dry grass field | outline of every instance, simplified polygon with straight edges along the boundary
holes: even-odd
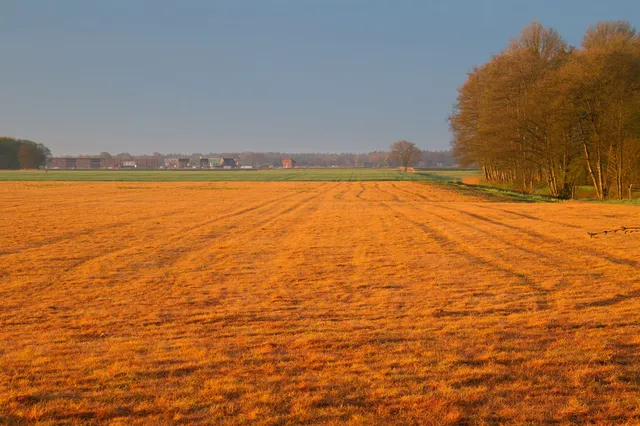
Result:
[[[0,192],[0,424],[434,424],[637,424],[640,420],[640,234],[588,237],[586,231],[640,224],[639,207],[574,202],[533,204],[500,202],[452,191],[441,185],[412,182],[283,182],[272,183],[2,182]]]

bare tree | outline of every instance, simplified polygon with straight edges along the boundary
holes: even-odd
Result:
[[[407,169],[411,164],[420,159],[421,153],[420,149],[413,143],[405,140],[401,140],[393,143],[390,147],[391,151],[392,158],[399,162],[404,170],[407,171]]]

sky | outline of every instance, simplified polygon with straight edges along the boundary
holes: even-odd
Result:
[[[451,137],[446,119],[468,71],[504,48],[532,19],[557,30],[570,44],[578,45],[587,27],[597,21],[623,19],[640,26],[640,1],[541,0],[531,1],[319,0],[0,0],[0,134],[43,142],[55,155],[112,152],[147,153],[273,151],[300,152],[364,152],[387,149],[394,140],[410,140],[423,149],[448,149]]]

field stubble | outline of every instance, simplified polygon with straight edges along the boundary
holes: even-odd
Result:
[[[618,235],[589,240],[586,231],[640,223],[640,210],[631,206],[571,202],[547,204],[497,203],[425,183],[400,182],[246,183],[6,183],[0,184],[0,423],[255,423],[457,424],[621,422],[640,421],[640,256],[638,235]]]

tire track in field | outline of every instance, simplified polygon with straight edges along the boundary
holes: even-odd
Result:
[[[558,256],[552,257],[538,250],[512,244],[502,238],[497,237],[497,235],[473,225],[470,223],[488,223],[493,229],[498,225],[505,225],[496,221],[483,221],[484,217],[476,215],[471,216],[475,221],[466,222],[439,215],[432,211],[434,207],[466,213],[451,206],[451,204],[443,205],[436,203],[430,202],[427,204],[418,204],[423,212],[436,217],[441,221],[437,223],[445,223],[448,221],[455,223],[459,229],[461,225],[481,232],[493,239],[495,239],[526,254],[533,253],[542,258],[547,259],[547,261],[537,260],[533,265],[544,262],[550,268],[556,268],[560,265],[570,263],[563,268],[572,270],[574,275],[579,276],[585,276],[585,270],[578,267],[572,267],[569,265],[580,265],[584,263],[580,258],[583,254],[583,247],[579,247],[575,244],[576,249],[568,252],[578,260],[572,262],[568,262],[564,259]],[[511,229],[507,227],[510,231],[521,234],[525,237],[531,236],[520,227],[511,227]],[[602,260],[603,257],[599,251],[590,254],[598,260]],[[484,207],[485,206],[478,203],[473,203],[468,205]],[[557,247],[561,245],[554,242],[551,247]],[[464,206],[468,204],[465,203],[457,205]],[[619,265],[619,262],[613,261],[614,264]],[[619,300],[625,300],[628,298],[623,297]],[[501,256],[501,253],[497,252],[497,256]],[[605,256],[612,260],[610,256]],[[562,241],[556,239],[553,241]],[[631,294],[635,294],[632,290]]]
[[[365,185],[361,182],[347,182],[348,187],[345,196],[345,201],[362,201],[361,197],[365,190]]]
[[[214,223],[220,221],[230,218],[236,218],[244,215],[272,205],[291,196],[287,195],[270,201],[262,202],[252,206],[238,210],[234,212],[201,222],[193,226],[180,229],[169,236],[165,246],[169,246],[180,240],[185,238],[185,233],[192,232]],[[144,245],[135,245],[100,253],[96,255],[90,256],[72,264],[63,270],[50,280],[44,283],[45,286],[57,284],[66,276],[78,269],[88,264],[114,256],[123,254],[130,251],[144,250]],[[151,254],[156,256],[158,252],[153,250]],[[36,286],[30,286],[31,289]],[[42,286],[37,287],[42,288]]]
[[[87,229],[69,232],[49,239],[43,240],[34,245],[20,249],[12,252],[0,253],[0,257],[10,255],[16,255],[27,251],[39,249],[46,246],[56,244],[60,242],[72,240],[81,236],[90,236],[96,233],[129,226],[145,221],[152,220],[158,218],[169,218],[184,213],[183,209],[170,210],[166,213],[149,215],[142,217],[138,217],[131,220],[97,226]],[[235,212],[205,221],[194,225],[193,229],[204,226],[217,220],[222,220],[230,216],[244,214],[260,207],[286,199],[289,196],[285,196],[276,199],[261,203],[257,205],[241,209]],[[187,233],[190,229],[186,228]]]
[[[582,257],[584,248],[574,245],[579,248],[576,250],[565,250],[561,252],[552,249],[553,257],[532,248],[522,247],[511,244],[491,233],[466,222],[439,215],[429,210],[419,209],[426,213],[438,217],[444,224],[448,221],[455,223],[456,225],[478,230],[493,239],[497,239],[504,244],[517,249],[524,253],[534,253],[536,256],[551,260],[551,262],[542,261],[537,258],[526,267],[531,268],[538,268],[543,264],[547,265],[538,272],[533,275],[543,277],[547,271],[557,269],[561,264],[563,271],[563,278],[567,272],[574,276],[586,276],[590,275],[588,270],[580,266],[584,264]],[[606,307],[610,305],[627,301],[638,297],[640,290],[636,288],[622,293],[618,292],[611,296],[586,302],[577,303],[575,308],[582,309],[596,307]],[[625,284],[619,281],[615,281],[622,285],[628,290],[628,284],[636,284],[632,282]],[[494,251],[497,257],[503,255],[496,251],[492,247],[488,249]],[[592,255],[597,260],[604,260],[600,255]],[[445,207],[429,203],[429,207]],[[611,277],[614,281],[619,272],[615,272],[615,274]],[[553,243],[552,248],[564,246]],[[562,253],[567,257],[563,258],[558,254]],[[621,265],[616,262],[611,262],[615,265]],[[545,290],[548,294],[551,290]],[[487,250],[486,246],[483,250]],[[453,208],[446,208],[450,210]]]
[[[36,244],[21,248],[16,251],[6,252],[0,252],[0,257],[20,254],[32,250],[36,250],[51,245],[66,241],[69,241],[82,236],[90,236],[99,232],[108,231],[114,229],[125,227],[136,224],[142,221],[146,221],[155,219],[159,217],[157,214],[136,218],[131,220],[95,226],[86,229],[68,232],[48,239],[38,241]],[[163,213],[160,217],[165,218],[175,216],[185,212],[179,208],[175,210],[172,210],[167,213]]]
[[[341,180],[342,181],[338,181],[338,185],[336,187],[340,186],[342,188],[346,186],[346,188],[341,190],[341,191],[336,194],[333,194],[333,198],[337,200],[343,200],[345,195],[349,190],[348,185],[349,184],[345,182]]]
[[[235,212],[210,219],[189,227],[183,228],[179,233],[191,232],[207,226],[216,222],[230,218],[232,218],[243,215],[279,202],[288,198],[290,198],[290,195],[286,195],[269,201],[259,203],[256,205],[241,209]]]
[[[568,228],[577,229],[584,229],[577,225],[569,224],[557,221],[546,219],[539,218],[535,216],[530,215],[501,208],[489,205],[482,204],[478,204],[478,207],[491,210],[503,212],[515,216],[545,223],[549,223],[557,225]]]
[[[394,183],[392,183],[392,187],[397,190],[419,198],[426,202],[435,203],[439,203],[466,202],[485,203],[488,201],[481,197],[476,196],[476,195],[462,194],[449,188],[442,187],[438,185],[430,183],[422,183],[413,182],[423,187],[431,188],[436,196],[435,198],[431,198],[418,192],[414,192],[398,186]]]
[[[410,217],[407,213],[388,204],[384,205],[393,211],[400,218],[409,223],[429,236],[440,246],[445,249],[450,249],[455,253],[471,259],[479,264],[484,265],[505,275],[518,281],[531,289],[536,297],[536,308],[540,310],[549,310],[548,291],[535,282],[529,275],[518,272],[509,267],[508,264],[503,265],[494,258],[487,258],[475,252],[439,230],[424,223],[418,221]],[[424,212],[411,204],[408,204],[420,213]]]
[[[255,234],[264,231],[260,227],[271,225],[279,221],[286,220],[285,216],[298,210],[302,207],[308,204],[315,199],[327,194],[333,189],[339,186],[341,183],[322,191],[317,191],[312,195],[301,200],[295,202],[291,205],[280,211],[276,211],[268,216],[257,221],[250,223],[252,231],[235,234],[238,236],[225,239],[225,242],[230,242],[243,241],[247,239],[252,239]],[[164,263],[168,266],[173,265],[182,258],[199,251],[208,249],[211,245],[210,241],[206,241],[205,243],[201,244],[195,249],[182,253],[172,260]],[[237,225],[233,223],[228,225],[226,230],[236,228]],[[224,230],[218,234],[225,234]],[[188,247],[195,247],[191,243]],[[287,231],[283,229],[283,233]],[[326,184],[321,187],[326,187]]]
[[[500,248],[493,244],[489,245],[485,245],[482,249],[483,252],[493,252],[495,258],[500,258],[506,254],[501,251],[505,246],[509,249],[518,251],[518,263],[528,262],[525,270],[531,271],[535,270],[539,271],[529,274],[529,276],[544,278],[560,276],[560,272],[553,274],[549,274],[550,271],[557,271],[562,264],[562,277],[570,276],[581,277],[585,277],[591,275],[585,269],[580,267],[582,264],[580,257],[581,253],[572,253],[563,252],[567,257],[563,258],[555,249],[550,249],[548,253],[542,251],[531,247],[521,246],[497,235],[488,230],[475,225],[473,221],[469,221],[457,220],[449,216],[444,216],[427,209],[420,208],[421,211],[439,219],[439,223],[451,223],[456,225],[456,229],[466,228],[476,233],[468,236],[469,240],[478,241],[479,237],[476,235],[479,233],[485,236],[484,240],[496,241],[503,247]],[[433,209],[434,205],[430,203],[428,207]],[[514,254],[508,250],[505,250],[510,255]],[[517,237],[514,241],[520,241]],[[420,207],[427,207],[424,204]]]
[[[360,184],[361,188],[355,196],[355,200],[368,204],[376,205],[380,203],[379,195],[384,192],[379,188],[378,182],[361,182]],[[388,195],[392,195],[387,192]]]
[[[327,210],[318,208],[319,204],[332,206],[334,191],[338,191],[345,185],[339,182],[323,191],[315,191],[314,195],[297,201],[294,205],[288,206],[285,214],[279,212],[261,221],[259,227],[253,222],[247,222],[244,226],[252,228],[253,232],[238,233],[237,237],[225,241],[224,246],[207,245],[176,260],[176,270],[195,273],[193,278],[217,283],[205,287],[219,293],[217,297],[209,298],[212,305],[220,306],[219,301],[224,299],[224,308],[217,310],[218,315],[248,315],[250,322],[261,321],[268,317],[272,321],[279,321],[290,315],[291,311],[296,309],[297,302],[300,298],[300,289],[295,288],[296,278],[301,272],[300,268],[291,268],[291,256],[296,256],[300,247],[313,246],[317,236],[307,231],[309,227],[316,228],[317,223],[327,214]],[[248,313],[246,309],[247,298],[266,298],[271,301],[268,305]],[[203,307],[198,311],[194,312],[195,322],[206,323],[212,312],[210,308]],[[215,267],[205,269],[199,274],[194,268],[184,269],[196,263],[201,259],[209,259]],[[183,289],[178,291],[190,292],[198,290],[187,283],[190,278],[186,278]],[[285,235],[296,235],[296,238],[278,238]],[[283,334],[282,330],[278,329],[274,334]],[[319,237],[327,235],[323,232]]]
[[[451,202],[444,205],[443,203],[432,203],[431,205],[439,208],[457,212],[477,220],[483,221],[495,226],[499,226],[508,229],[512,231],[521,233],[544,243],[561,245],[564,247],[570,246],[576,252],[586,253],[598,259],[603,259],[614,264],[627,266],[635,270],[640,269],[640,263],[634,260],[617,257],[605,252],[600,251],[583,246],[574,244],[568,241],[545,235],[531,229],[513,225],[486,217],[478,214],[465,211],[451,206]],[[400,188],[399,189],[423,199],[428,200],[427,198],[419,194]],[[473,206],[478,206],[482,203],[474,203]]]
[[[291,195],[287,195],[270,201],[260,203],[256,205],[239,210],[235,212],[210,219],[190,227],[183,228],[173,234],[169,241],[164,246],[173,246],[177,242],[185,239],[192,233],[208,226],[227,219],[234,219],[242,217],[245,215],[267,207],[271,207],[283,200],[291,198]],[[233,223],[220,231],[223,232],[236,226]],[[276,214],[284,214],[291,208],[288,208],[283,211]],[[254,227],[261,225],[261,222],[257,222]],[[318,196],[314,194],[311,198]],[[157,251],[153,253],[157,255]]]
[[[451,222],[470,229],[473,231],[481,233],[509,247],[525,253],[525,254],[534,253],[541,258],[546,260],[549,266],[557,266],[559,259],[555,257],[550,256],[547,254],[527,247],[523,247],[513,243],[497,235],[472,224],[468,222],[457,220],[449,216],[444,216],[437,214],[431,210],[426,209],[424,212],[436,217],[444,223]],[[434,202],[428,202],[428,207],[440,207],[445,208]],[[474,204],[474,206],[481,206],[481,204]],[[415,208],[419,208],[414,205],[411,205]]]
[[[426,209],[425,212],[440,219],[444,223],[451,222],[469,229],[475,232],[483,234],[493,240],[495,240],[508,247],[522,252],[526,254],[533,253],[543,259],[545,259],[548,266],[557,266],[560,259],[550,256],[543,252],[527,247],[520,246],[489,231],[473,225],[471,222],[467,221],[468,222],[457,220],[449,216],[443,216]],[[429,206],[432,207],[431,203]]]
[[[288,316],[289,320],[297,324],[299,319],[306,321],[312,317],[331,324],[328,328],[333,329],[343,321],[351,321],[359,317],[360,305],[366,310],[368,305],[359,303],[366,297],[366,291],[362,290],[362,276],[356,274],[367,266],[367,254],[380,247],[370,245],[371,237],[370,227],[353,224],[354,213],[361,222],[370,216],[367,212],[363,217],[359,211],[366,201],[352,196],[359,187],[356,183],[349,183],[350,193],[347,205],[334,202],[334,194],[327,194],[320,205],[304,223],[287,226],[287,234],[295,233],[296,238],[283,239],[270,257],[266,265],[265,281],[274,294],[276,310]],[[356,303],[357,307],[352,310],[349,316],[335,314],[336,309],[350,303]],[[291,311],[298,312],[292,318]],[[315,329],[316,333],[326,331]]]
[[[391,185],[395,190],[404,192],[410,195],[416,196],[421,199],[425,201],[434,201],[421,194],[411,192],[403,188],[398,187],[395,183],[391,183]]]
[[[618,265],[626,266],[636,271],[640,269],[640,265],[638,261],[618,257],[606,252],[599,251],[582,245],[578,245],[569,241],[545,235],[531,229],[527,229],[519,226],[507,224],[484,216],[447,206],[437,204],[436,207],[457,212],[487,223],[505,228],[515,232],[521,233],[539,241],[546,243],[559,245],[565,248],[570,248],[576,252],[580,252],[601,260],[605,260],[613,264]]]
[[[198,242],[191,241],[190,236],[195,230],[199,231],[205,227],[221,220],[242,218],[247,213],[256,211],[265,207],[274,207],[274,203],[283,200],[280,198],[267,203],[263,203],[260,207],[242,210],[242,214],[236,214],[226,215],[201,226],[189,228],[187,234],[183,229],[177,232],[178,237],[173,239],[170,244],[165,244],[163,250],[149,250],[149,254],[154,258],[162,256],[162,263],[164,268],[171,268],[181,259],[207,248],[212,244],[210,239]],[[216,230],[218,235],[224,236],[226,242],[237,240],[239,236],[252,236],[254,233],[259,232],[258,228],[267,224],[301,207],[311,200],[331,190],[328,189],[323,192],[318,193],[297,202],[293,205],[287,207],[283,210],[277,210],[272,214],[265,218],[251,223],[251,227],[252,231],[234,234],[229,232],[238,226],[236,222],[232,222],[221,228]],[[145,257],[140,257],[139,260],[143,261],[150,256]],[[188,247],[187,251],[181,251],[180,248]],[[185,243],[178,245],[179,241],[185,241]],[[290,195],[283,198],[291,198]],[[276,209],[281,206],[275,205]]]
[[[395,183],[390,184],[395,190],[411,196],[416,197],[424,201],[431,203],[452,203],[465,202],[484,203],[488,202],[484,199],[475,195],[463,194],[446,187],[430,183],[416,182],[411,182],[417,187],[430,189],[431,194],[424,195],[418,192],[414,192],[399,186]],[[406,200],[410,202],[415,200]]]
[[[387,190],[380,188],[379,184],[377,182],[375,185],[375,188],[381,192],[388,194],[392,199],[392,201],[396,202],[400,202],[401,201],[399,197],[395,194]]]
[[[305,211],[301,208],[313,202],[314,206],[315,205],[323,202],[319,200],[322,197],[327,205],[332,205],[334,198],[332,191],[338,190],[345,184],[339,181],[336,185],[332,186],[326,190],[304,200],[306,202],[298,206],[291,206],[288,212],[296,212],[295,216],[285,218],[284,224],[280,226],[274,226],[283,221],[282,217],[278,216],[273,220],[269,222],[270,227],[263,230],[269,232],[269,238],[287,235],[295,234],[297,238],[291,238],[279,239],[277,244],[270,244],[266,247],[270,255],[263,252],[261,253],[267,257],[267,264],[272,264],[275,259],[277,266],[290,265],[290,258],[297,247],[303,247],[312,246],[316,236],[306,231],[297,232],[298,229],[303,229],[307,227],[309,223],[315,224],[322,221],[327,213],[327,209],[321,209],[317,208]],[[279,270],[274,273],[265,273],[266,281],[273,281],[275,285],[280,286]],[[244,248],[245,239],[254,240],[253,235],[247,235],[246,238],[237,239],[233,241],[234,245]],[[231,265],[222,271],[227,272],[235,266]],[[222,253],[228,253],[230,249],[226,248]],[[323,229],[321,237],[326,234]],[[302,216],[304,220],[297,220]],[[307,244],[301,242],[309,240]],[[288,271],[291,268],[283,268]]]
[[[351,290],[353,294],[349,298],[357,298],[356,302],[369,310],[361,314],[355,313],[354,317],[359,317],[368,321],[376,321],[382,318],[380,312],[385,312],[385,316],[392,318],[396,324],[400,321],[411,321],[416,311],[424,312],[424,299],[425,291],[430,299],[437,290],[431,286],[425,287],[422,282],[430,273],[420,272],[420,281],[411,276],[411,271],[416,271],[415,264],[418,260],[414,257],[408,257],[406,251],[407,243],[398,237],[402,234],[392,222],[396,217],[383,202],[366,200],[361,200],[372,208],[365,210],[365,216],[359,216],[367,226],[358,226],[356,232],[356,244],[351,257],[353,268],[350,281],[355,284]],[[418,233],[412,232],[406,234],[415,246],[420,246],[429,236],[422,233],[421,241],[415,241]],[[374,194],[370,196],[377,200],[385,192],[379,189],[378,185],[374,184]],[[420,260],[425,252],[420,251]],[[376,306],[372,314],[370,308]]]
[[[432,236],[428,233],[422,232],[410,232],[411,240],[410,245],[431,249],[426,253],[421,253],[421,258],[426,257],[434,266],[424,271],[420,268],[420,284],[409,287],[402,286],[407,290],[405,299],[396,304],[395,309],[404,309],[400,315],[396,315],[397,320],[405,317],[410,323],[415,319],[415,315],[439,317],[448,317],[489,316],[496,314],[515,314],[528,310],[517,306],[509,306],[514,303],[518,305],[522,305],[522,297],[512,297],[504,298],[501,302],[505,307],[485,307],[481,310],[474,304],[468,302],[474,298],[481,296],[487,292],[492,293],[493,286],[490,282],[482,281],[470,283],[465,278],[464,281],[455,280],[455,289],[452,293],[450,284],[442,284],[442,278],[437,270],[441,267],[461,271],[469,269],[477,269],[477,264],[465,256],[448,255],[440,252],[433,247],[443,248],[438,244],[434,244]],[[414,224],[408,222],[403,218],[392,215],[381,215],[380,222],[386,234],[398,234],[398,225],[389,222],[392,216],[414,228]],[[400,242],[395,238],[382,238],[388,248],[390,243],[399,248],[390,250],[389,256],[398,259],[398,263],[402,264],[405,260],[403,247],[407,244]],[[396,296],[397,290],[389,293],[390,298],[397,300]],[[451,311],[451,305],[463,307]],[[423,285],[425,278],[431,284],[427,286]],[[451,282],[452,278],[448,276],[443,280]],[[544,301],[537,299],[536,306]],[[408,268],[415,269],[414,265]],[[408,309],[404,311],[406,304]],[[540,308],[544,307],[543,303]]]

